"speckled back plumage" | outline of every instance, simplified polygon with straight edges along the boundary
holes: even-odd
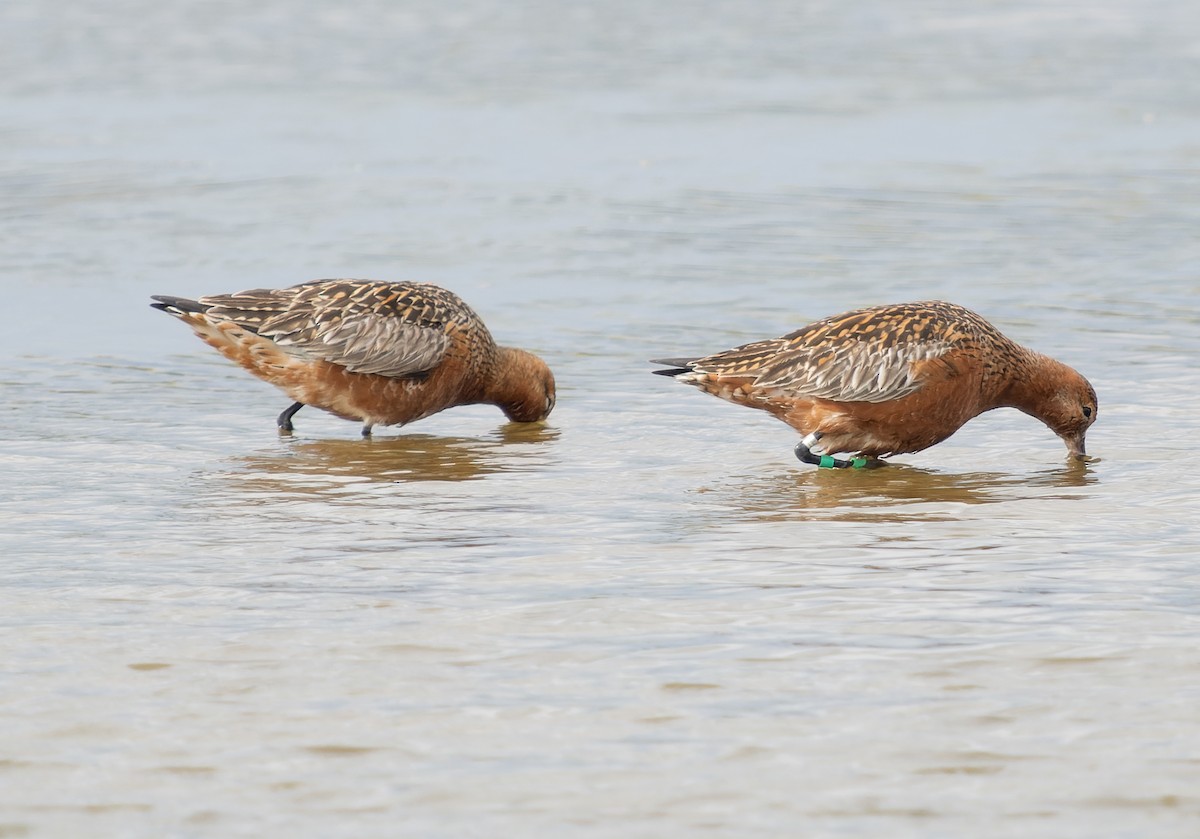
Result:
[[[982,347],[1002,357],[1015,356],[1022,350],[981,317],[963,307],[941,300],[865,308],[829,317],[775,339],[755,342],[685,363],[696,374],[751,378],[756,388],[836,401],[887,402],[917,391],[922,385],[921,367],[916,363],[935,360],[955,349],[977,355]]]
[[[468,343],[465,348],[476,366],[491,364],[495,354],[494,341],[480,318],[458,296],[439,286],[424,283],[347,280],[318,280],[282,289],[257,289],[228,294],[203,296],[199,300],[210,318],[233,322],[275,342],[282,349],[340,365],[352,372],[398,377],[418,375],[440,364],[451,344],[450,333],[464,333]]]

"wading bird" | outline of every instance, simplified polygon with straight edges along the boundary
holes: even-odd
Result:
[[[826,318],[778,338],[757,341],[703,357],[663,359],[652,362],[670,367],[654,371],[735,403],[767,411],[804,435],[794,452],[801,461],[821,466],[846,468],[878,465],[880,457],[921,451],[948,438],[970,419],[995,408],[1014,407],[1038,419],[1064,441],[1071,457],[1085,458],[1085,433],[1097,417],[1097,397],[1090,383],[1073,368],[1014,343],[978,314],[950,302],[930,301],[865,308]],[[832,456],[840,452],[854,455],[849,461]]]
[[[152,306],[185,321],[201,339],[250,372],[283,390],[295,402],[277,417],[280,431],[292,432],[292,416],[308,404],[345,419],[363,422],[362,436],[369,436],[374,425],[404,425],[454,406],[484,403],[497,405],[512,422],[531,422],[545,420],[555,405],[555,381],[546,363],[527,351],[497,345],[481,319],[456,295],[433,284],[340,279],[311,281],[283,289],[259,289],[192,299],[154,295]]]

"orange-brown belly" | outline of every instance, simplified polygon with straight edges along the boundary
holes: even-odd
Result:
[[[473,401],[467,372],[457,359],[450,357],[426,376],[419,378],[395,378],[372,374],[353,373],[340,366],[321,360],[304,358],[284,352],[274,342],[229,323],[211,323],[206,320],[202,323],[192,322],[197,334],[226,357],[256,376],[280,388],[293,400],[328,411],[341,418],[382,425],[406,424],[453,406]]]
[[[788,395],[777,389],[757,389],[750,380],[725,378],[718,382],[709,381],[700,386],[707,392],[733,402],[767,411],[803,434],[821,432],[821,448],[830,453],[860,453],[867,456],[882,456],[920,451],[948,438],[970,419],[982,412],[977,383],[962,379],[932,383],[918,392],[886,402],[842,402]]]

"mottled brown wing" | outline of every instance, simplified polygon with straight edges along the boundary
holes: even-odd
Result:
[[[833,347],[796,347],[782,353],[760,372],[755,385],[765,388],[781,388],[795,394],[835,401],[885,402],[903,397],[920,389],[924,383],[921,362],[939,358],[953,347],[945,342],[903,344],[882,348],[866,342],[855,342]]]
[[[757,377],[765,367],[784,347],[785,343],[784,339],[769,339],[750,343],[708,356],[690,361],[686,364],[692,371],[731,377]]]
[[[258,290],[202,298],[201,302],[210,305],[208,315],[238,323],[270,339],[287,351],[344,366],[352,372],[398,377],[419,375],[439,365],[452,341],[446,331],[453,326],[478,321],[476,315],[454,294],[434,285],[415,283],[390,283],[344,280],[316,281],[278,290]]]
[[[911,394],[923,386],[934,368],[927,363],[955,350],[975,345],[982,331],[995,329],[976,315],[955,305],[933,301],[858,310],[819,321],[778,339],[753,343],[694,362],[693,370],[725,376],[753,376],[756,388],[779,389],[793,395],[840,401],[885,402]]]

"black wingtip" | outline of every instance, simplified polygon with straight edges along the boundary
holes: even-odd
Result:
[[[654,359],[649,362],[653,364],[671,365],[668,369],[663,369],[651,371],[653,374],[674,377],[686,373],[691,372],[695,359],[683,358],[674,358],[670,359]]]
[[[208,310],[208,306],[192,299],[166,295],[152,295],[151,299],[157,302],[149,304],[154,309],[172,314],[177,313],[201,313]]]

